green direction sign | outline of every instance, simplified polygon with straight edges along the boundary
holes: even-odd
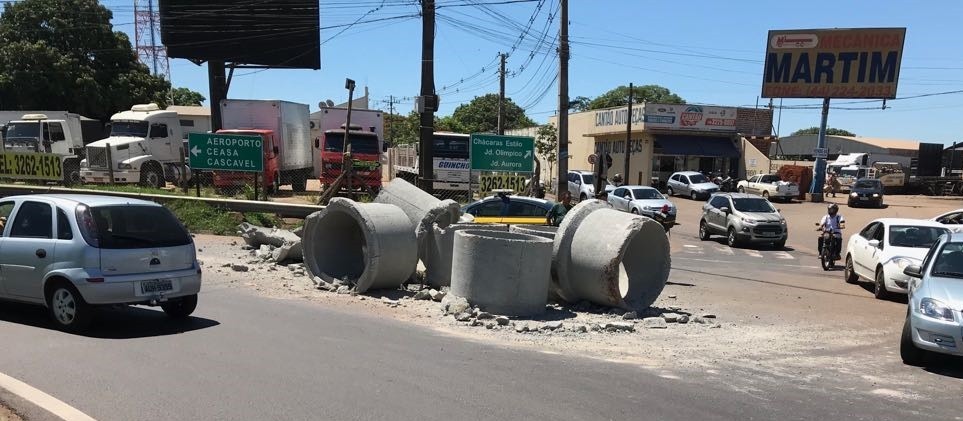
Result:
[[[227,134],[197,133],[190,133],[188,141],[188,152],[189,164],[192,169],[252,172],[263,172],[263,139],[259,136]]]
[[[472,134],[470,139],[471,143],[471,170],[502,172],[534,172],[534,137],[510,136],[486,134]]]

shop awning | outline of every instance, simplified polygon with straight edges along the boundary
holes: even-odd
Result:
[[[740,154],[738,150],[733,144],[730,137],[706,136],[676,135],[655,135],[655,145],[658,154],[659,148],[662,154],[670,155],[704,156],[709,157],[739,157]]]

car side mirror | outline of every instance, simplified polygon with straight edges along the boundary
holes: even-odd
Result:
[[[731,213],[731,209],[728,207],[722,207],[720,208],[719,208],[722,212],[727,214]]]
[[[906,267],[903,271],[904,275],[915,278],[922,278],[922,270],[920,266],[916,265],[911,265]]]
[[[875,248],[879,248],[881,243],[880,242],[879,240],[873,239],[868,242],[868,245]]]

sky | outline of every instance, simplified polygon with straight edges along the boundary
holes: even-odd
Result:
[[[760,95],[767,31],[773,29],[907,27],[897,98],[938,93],[925,97],[890,100],[883,111],[881,102],[846,103],[854,100],[837,99],[829,117],[829,126],[849,130],[861,136],[949,143],[962,140],[963,93],[939,94],[963,89],[963,43],[959,42],[963,3],[958,0],[908,1],[811,0],[804,2],[689,0],[680,2],[639,0],[570,0],[570,97],[594,97],[620,85],[660,84],[692,103],[734,106],[768,105]],[[281,99],[309,104],[314,111],[327,98],[339,103],[346,101],[345,78],[356,79],[359,88],[369,86],[373,108],[389,110],[388,96],[395,96],[395,111],[408,114],[420,89],[421,26],[416,0],[321,0],[322,70],[236,70],[229,94],[230,98]],[[506,92],[535,122],[546,122],[557,108],[557,62],[558,0],[537,0],[490,5],[487,11],[464,0],[439,0],[435,50],[435,86],[441,97],[440,115],[447,115],[476,96],[498,92],[497,59],[499,52],[508,52]],[[775,99],[775,106],[794,107],[776,112],[775,133],[784,136],[797,129],[819,125],[820,110],[797,108],[821,103],[812,99]],[[170,68],[173,84],[208,94],[206,69],[183,59],[171,59]],[[115,28],[133,35],[133,0],[103,0],[114,13]],[[500,0],[471,0],[492,4]]]

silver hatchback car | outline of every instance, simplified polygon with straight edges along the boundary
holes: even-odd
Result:
[[[920,265],[910,265],[904,268],[904,274],[910,277],[907,314],[902,333],[900,348],[901,357],[905,364],[920,365],[925,364],[928,351],[963,357],[963,234],[959,233],[945,234],[932,246]]]
[[[153,202],[94,195],[31,195],[0,198],[0,222],[2,226],[0,241],[0,299],[45,305],[59,329],[70,331],[81,331],[91,322],[93,306],[137,304],[159,306],[169,315],[176,318],[187,317],[195,310],[201,284],[201,271],[192,237],[177,219],[165,208]]]
[[[788,237],[787,224],[785,218],[764,198],[756,195],[740,193],[723,193],[713,195],[703,207],[702,217],[699,226],[700,239],[704,241],[709,239],[711,235],[716,234],[726,235],[727,243],[730,247],[736,247],[745,243],[767,243],[772,244],[778,249],[784,248]]]

